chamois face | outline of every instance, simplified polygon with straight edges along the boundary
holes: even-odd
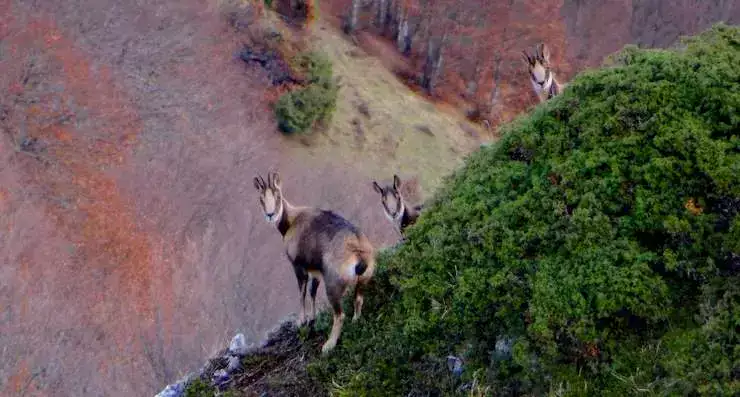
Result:
[[[384,208],[384,211],[387,217],[393,221],[401,218],[405,209],[403,198],[399,191],[401,182],[399,177],[394,174],[394,182],[392,186],[381,187],[378,183],[374,181],[373,184],[374,189],[381,195],[381,202]]]
[[[549,48],[544,44],[540,44],[534,54],[530,55],[525,51],[523,51],[523,55],[528,66],[528,72],[533,83],[543,90],[547,88],[546,86],[552,78],[549,60]]]
[[[264,213],[265,219],[270,223],[274,223],[280,220],[283,212],[283,206],[282,195],[280,183],[280,178],[278,172],[268,173],[268,179],[267,184],[261,176],[254,177],[254,186],[260,194],[259,200]]]

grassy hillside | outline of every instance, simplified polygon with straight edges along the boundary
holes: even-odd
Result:
[[[328,26],[321,20],[310,28],[308,41],[314,50],[320,51],[331,60],[334,74],[340,85],[336,109],[329,125],[319,129],[309,136],[298,139],[287,139],[285,144],[296,151],[296,156],[310,155],[320,158],[362,159],[364,173],[370,178],[390,178],[394,172],[415,174],[424,190],[431,191],[439,184],[441,176],[461,165],[463,156],[481,143],[485,133],[480,127],[466,120],[458,114],[441,109],[410,90],[378,61],[350,42],[338,31]]]
[[[280,97],[289,92],[297,93],[303,89],[304,74],[296,61],[311,52],[329,61],[328,74],[339,89],[328,117],[309,128],[290,128],[282,142],[289,157],[299,159],[334,159],[351,163],[361,162],[360,172],[369,179],[388,179],[395,173],[416,177],[423,190],[434,191],[442,176],[461,165],[463,157],[484,142],[494,138],[492,132],[466,119],[464,114],[450,106],[434,104],[427,98],[412,91],[378,59],[357,46],[345,35],[324,18],[314,16],[310,23],[303,23],[301,18],[291,18],[277,12],[290,13],[284,9],[288,2],[277,2],[268,7],[263,7],[256,0],[220,0],[224,3],[221,7],[231,24],[244,38],[248,53],[267,58],[274,52],[280,54],[281,61],[292,69],[287,73],[294,81],[273,81],[272,94],[266,101],[279,107]],[[272,63],[265,68],[270,75],[282,74]],[[319,103],[304,97],[299,102],[313,106]],[[250,68],[258,68],[258,62],[248,62]]]
[[[501,142],[473,153],[461,168],[446,178],[427,211],[409,232],[408,241],[394,252],[383,252],[373,288],[368,292],[361,322],[347,325],[337,348],[329,357],[318,357],[318,346],[328,333],[329,317],[324,313],[317,322],[317,334],[284,326],[267,346],[244,359],[245,370],[232,389],[234,395],[300,395],[302,390],[346,396],[425,395],[737,395],[740,391],[739,302],[740,294],[740,120],[740,28],[718,25],[674,50],[647,51],[629,47],[613,57],[611,66],[578,75],[565,93],[509,125]]]

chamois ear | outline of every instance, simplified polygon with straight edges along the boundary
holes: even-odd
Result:
[[[255,186],[256,190],[261,192],[264,188],[263,182],[261,181],[260,177],[256,176],[258,177],[254,177],[253,181]]]
[[[394,173],[393,181],[394,179],[394,183],[393,186],[395,190],[399,190],[401,186],[401,182],[400,178],[396,175]]]
[[[281,187],[281,181],[279,173],[276,171],[272,173],[271,182],[271,186],[276,189],[280,189]]]
[[[545,62],[549,62],[550,54],[549,48],[546,44],[542,43],[540,45],[540,51],[541,55]]]
[[[374,190],[382,195],[383,193],[383,191],[379,184],[375,181],[373,181],[373,186]]]
[[[530,66],[533,64],[532,59],[527,53],[526,51],[522,51],[522,58],[526,64]]]

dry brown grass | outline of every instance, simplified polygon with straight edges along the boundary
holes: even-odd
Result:
[[[418,178],[418,182],[424,191],[432,193],[442,177],[460,165],[465,154],[478,147],[483,131],[454,112],[442,109],[408,89],[402,82],[377,59],[369,56],[365,52],[348,41],[339,31],[320,21],[311,29],[309,41],[316,48],[326,53],[333,62],[334,74],[341,86],[336,111],[330,124],[308,137],[285,140],[286,145],[292,149],[320,158],[333,158],[341,162],[362,161],[363,170],[369,179],[388,179],[395,173]],[[479,131],[476,138],[471,131]]]
[[[442,177],[461,164],[462,157],[481,143],[481,138],[489,135],[480,125],[470,122],[454,107],[437,104],[413,91],[396,76],[396,71],[381,58],[373,56],[354,44],[327,20],[318,19],[306,27],[288,26],[277,13],[254,4],[254,0],[219,0],[221,8],[236,29],[244,33],[249,45],[277,50],[288,63],[298,53],[317,49],[328,55],[333,64],[334,74],[340,86],[337,108],[330,123],[319,127],[311,135],[284,138],[285,145],[292,151],[291,157],[300,158],[330,159],[341,162],[362,162],[362,168],[368,179],[389,178],[395,173],[417,178],[420,187],[431,193]],[[288,87],[274,87],[265,99],[272,104]],[[285,8],[280,2],[275,9]],[[277,32],[281,40],[273,40]]]

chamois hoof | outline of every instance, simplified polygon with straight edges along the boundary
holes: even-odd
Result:
[[[298,327],[301,327],[305,325],[308,321],[307,322],[307,317],[305,314],[301,314],[296,320],[296,323]]]
[[[327,354],[335,347],[336,343],[337,342],[327,341],[322,347],[322,354],[325,355]]]
[[[353,323],[357,321],[360,317],[360,315],[356,314],[354,316],[353,314],[352,321]]]

